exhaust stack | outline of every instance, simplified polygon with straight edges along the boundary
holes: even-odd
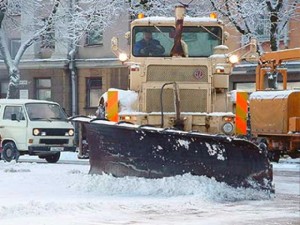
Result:
[[[174,43],[173,47],[172,47],[170,55],[173,57],[173,56],[177,56],[186,57],[187,55],[185,51],[184,50],[182,40],[183,22],[186,10],[184,6],[183,6],[180,5],[175,7],[175,20],[176,20],[175,24],[175,28]]]

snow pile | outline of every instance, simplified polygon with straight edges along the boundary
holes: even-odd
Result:
[[[248,200],[269,199],[269,193],[263,191],[259,191],[251,189],[239,188],[234,188],[224,183],[221,183],[203,176],[194,176],[187,174],[157,179],[149,179],[134,177],[117,178],[107,174],[101,175],[92,175],[88,174],[88,165],[82,169],[73,168],[75,165],[55,165],[63,168],[44,177],[40,177],[40,181],[47,182],[43,185],[47,186],[49,181],[54,182],[55,187],[60,187],[79,194],[90,193],[105,196],[141,196],[164,197],[187,196],[192,195],[206,201],[233,201]],[[28,179],[28,181],[35,178],[46,169],[53,167],[53,165],[48,164],[26,163],[5,163],[0,160],[0,176],[3,179],[11,174],[22,174],[22,179]]]
[[[180,175],[173,177],[169,177],[157,179],[149,179],[133,177],[116,178],[110,175],[85,175],[81,174],[75,179],[70,187],[73,189],[80,190],[87,192],[97,193],[97,195],[107,195],[130,196],[171,197],[192,195],[204,201],[215,201],[219,202],[228,201],[254,200],[263,199],[269,199],[270,197],[269,193],[263,191],[259,191],[251,189],[239,188],[233,188],[224,183],[220,183],[212,179],[202,176],[193,176],[189,174]]]

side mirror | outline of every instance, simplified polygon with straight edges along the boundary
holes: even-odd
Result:
[[[118,52],[119,46],[119,42],[117,37],[113,37],[111,40],[111,47],[112,51],[116,52],[117,50]]]
[[[11,114],[11,119],[12,121],[16,121],[17,119],[17,118],[16,114]]]

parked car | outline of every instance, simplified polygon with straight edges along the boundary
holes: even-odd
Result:
[[[50,163],[55,163],[59,160],[61,151],[75,151],[76,147],[74,143],[74,126],[68,121],[66,113],[58,103],[49,101],[26,99],[0,99],[0,124],[1,146],[0,150],[1,156],[4,160],[9,161],[16,159],[21,155],[27,154],[32,155],[36,155]]]

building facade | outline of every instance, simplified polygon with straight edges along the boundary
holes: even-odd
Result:
[[[129,17],[127,12],[117,16],[112,24],[102,32],[98,33],[94,30],[90,30],[91,34],[84,35],[74,54],[70,55],[70,47],[68,43],[55,42],[50,46],[43,45],[43,41],[37,42],[27,49],[19,65],[21,77],[20,82],[20,98],[46,99],[55,101],[61,104],[69,115],[93,115],[97,108],[99,97],[111,87],[126,89],[128,88],[128,70],[126,66],[121,63],[111,51],[111,38],[114,36],[120,37],[120,45],[122,49],[128,50],[129,46],[125,38],[122,38],[129,29]],[[254,90],[255,76],[255,64],[241,64],[236,66],[230,80],[230,89],[241,89]],[[11,30],[6,37],[9,44],[9,49],[12,56],[16,55],[18,48],[35,32]],[[300,27],[297,23],[297,18],[292,18],[288,25],[288,41],[286,47],[291,48],[300,47]],[[288,64],[289,80],[291,88],[296,88],[300,87],[300,61]],[[1,98],[5,98],[9,81],[7,68],[3,60],[0,60],[0,90]],[[229,27],[228,30],[230,37],[227,43],[231,50],[241,47],[241,43],[242,37],[237,31]],[[33,18],[23,15],[21,11],[15,14],[15,20],[25,24],[29,23]],[[300,15],[300,9],[298,9],[297,15]]]
[[[20,77],[19,94],[20,98],[25,98],[51,100],[59,103],[65,110],[69,116],[74,115],[93,115],[97,109],[99,97],[111,87],[127,89],[128,80],[128,69],[117,58],[110,49],[110,41],[113,36],[123,36],[127,30],[129,22],[129,18],[128,14],[124,13],[117,16],[112,24],[103,30],[89,30],[85,33],[77,46],[72,48],[71,44],[67,40],[57,39],[52,43],[45,42],[42,38],[35,42],[26,50],[18,66],[20,73]],[[2,32],[6,32],[8,46],[12,59],[16,55],[22,43],[23,43],[35,34],[35,30],[25,29],[13,29],[10,23],[18,22],[21,28],[33,23],[36,27],[37,22],[35,17],[28,14],[22,13],[22,5],[20,5],[19,10],[13,14],[13,21],[7,19],[6,30]],[[9,80],[9,76],[8,69],[3,57],[0,61],[0,89],[1,99],[6,97]],[[127,44],[125,40],[119,44],[126,50]],[[53,36],[62,34],[57,33],[54,25]],[[71,55],[70,49],[75,49]]]

